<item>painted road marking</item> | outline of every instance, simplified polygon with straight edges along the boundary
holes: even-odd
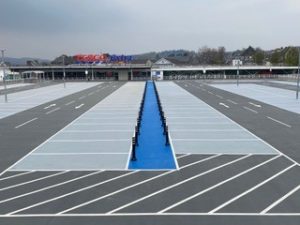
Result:
[[[90,96],[94,94],[94,92],[92,92],[87,95]]]
[[[67,106],[71,104],[75,103],[74,99],[73,101],[71,101],[65,104]]]
[[[250,102],[248,102],[249,104],[259,108],[261,108],[261,105]]]
[[[223,99],[223,97],[219,95],[216,94],[215,96],[221,99]]]
[[[34,121],[38,119],[37,117],[35,118],[34,118],[30,120],[15,127],[15,129],[17,129],[25,125]]]
[[[81,100],[83,99],[86,98],[86,96],[82,96],[77,99]]]
[[[111,214],[121,210],[122,209],[137,203],[149,198],[164,191],[174,187],[177,186],[178,183],[173,184],[162,189],[152,193],[143,197],[128,203],[112,210],[106,213],[107,214]],[[185,168],[202,162],[207,161],[209,160],[220,156],[220,154],[216,155],[214,155],[189,164],[184,166],[180,167],[180,171],[181,170]],[[170,171],[165,174],[170,174],[176,171]],[[195,176],[194,177],[188,178],[188,180],[192,178],[193,180]],[[196,175],[196,179],[197,177],[202,175],[198,175],[200,174]],[[202,173],[206,173],[208,171],[206,171]],[[182,182],[186,180],[181,181]],[[186,154],[185,156],[187,156]]]
[[[11,212],[5,215],[10,215],[15,214],[22,211],[38,206],[55,200],[71,195],[85,190],[91,189],[91,188],[99,186],[103,184],[108,183],[114,180],[119,179],[126,176],[139,172],[139,170],[135,170],[135,171],[130,172],[104,181],[88,186],[77,190],[75,191],[70,192],[66,194],[55,197],[56,198],[49,199],[45,201],[36,203],[36,204],[31,205],[24,208],[19,209],[15,211]],[[60,214],[59,212],[58,214]]]
[[[287,127],[291,128],[291,125],[285,123],[275,119],[271,117],[267,116],[267,118],[282,125]]]
[[[299,185],[285,195],[283,196],[279,199],[273,203],[265,209],[264,210],[260,212],[260,214],[264,214],[266,213],[276,206],[287,198],[300,189],[300,185]]]
[[[258,113],[258,112],[252,109],[245,106],[243,108],[256,114]]]
[[[64,171],[60,172],[49,175],[35,179],[20,183],[14,185],[8,186],[4,188],[1,188],[0,191],[8,190],[9,189],[24,185],[38,181],[52,177],[60,175],[69,172],[67,171]]]
[[[56,106],[56,104],[52,104],[48,106],[43,109],[48,109],[52,107]]]
[[[47,115],[59,110],[60,110],[60,107],[58,107],[54,109],[47,112],[46,113]]]
[[[91,173],[78,177],[74,178],[70,180],[67,180],[63,182],[52,185],[45,187],[44,188],[29,192],[19,195],[6,199],[0,201],[0,204],[20,198],[26,196],[46,190],[56,187],[61,186],[65,184],[71,183],[71,182],[85,178],[96,174],[102,173],[103,171],[99,170],[101,171],[98,171]]]
[[[80,105],[75,107],[75,109],[78,109],[82,107],[83,105],[84,107],[84,104],[80,104]]]
[[[238,103],[230,99],[227,99],[227,101],[235,105],[239,104]]]
[[[33,171],[28,171],[26,172],[20,173],[10,176],[2,178],[0,178],[0,181],[12,178],[24,175],[35,172]]]
[[[231,108],[229,106],[224,103],[220,102],[219,105],[221,105],[227,108]]]
[[[282,174],[289,170],[295,166],[296,166],[296,164],[292,164],[292,165],[279,172],[272,176],[260,183],[251,188],[244,192],[240,194],[226,202],[217,207],[209,212],[209,214],[212,214],[218,211],[231,203],[244,196],[258,188]]]
[[[228,182],[245,174],[252,171],[257,168],[262,166],[276,159],[282,155],[278,155],[274,157],[259,164],[244,171],[218,183],[204,190],[186,198],[164,209],[158,212],[159,213],[163,213],[171,209],[188,201],[205,193],[211,190]],[[248,157],[252,155],[251,154],[243,157],[241,158],[243,159]],[[236,160],[234,161],[239,161],[237,160]],[[241,159],[240,157],[239,159]]]

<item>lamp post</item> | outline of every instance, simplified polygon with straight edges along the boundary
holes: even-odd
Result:
[[[239,86],[239,79],[240,73],[239,69],[240,65],[240,61],[238,58],[237,65],[237,86]]]
[[[5,102],[9,101],[8,100],[7,95],[6,79],[5,70],[4,55],[4,51],[6,50],[1,50],[2,58],[3,73],[3,80],[4,90]]]
[[[65,70],[65,55],[63,55],[63,60],[62,58],[63,62],[63,78],[64,88],[66,88],[66,84],[65,79],[66,75]]]
[[[300,75],[300,46],[298,49],[299,54],[298,59],[298,67],[297,82],[297,88],[296,95],[296,99],[298,99],[299,95],[299,89]]]

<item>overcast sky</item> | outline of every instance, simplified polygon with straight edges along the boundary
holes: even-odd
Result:
[[[233,50],[249,46],[259,46],[266,49],[290,45],[300,45],[300,31],[299,27],[300,15],[300,0],[150,0],[146,1],[142,0],[0,0],[1,11],[0,16],[0,48],[6,49],[6,55],[13,57],[20,57],[24,56],[46,58],[51,59],[64,53],[70,55],[81,53],[99,53],[104,52],[120,54],[133,54],[154,51],[177,49],[195,50],[204,45],[211,47],[225,46],[227,50]]]

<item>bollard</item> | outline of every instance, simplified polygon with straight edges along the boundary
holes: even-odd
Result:
[[[137,160],[136,155],[136,148],[135,137],[132,137],[132,150],[131,161],[136,161]]]
[[[165,133],[166,140],[165,146],[166,144],[166,146],[170,144],[169,141],[169,136],[168,127],[167,124],[165,130],[166,128],[166,135]]]

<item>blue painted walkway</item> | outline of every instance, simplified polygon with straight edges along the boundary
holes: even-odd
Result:
[[[141,124],[139,139],[139,144],[136,148],[136,153],[137,161],[131,161],[129,165],[129,169],[176,169],[176,165],[174,159],[172,151],[171,146],[165,146],[165,137],[163,134],[163,128],[161,125],[161,123],[158,105],[154,89],[154,85],[152,81],[148,81],[144,105],[144,109],[142,117]]]

